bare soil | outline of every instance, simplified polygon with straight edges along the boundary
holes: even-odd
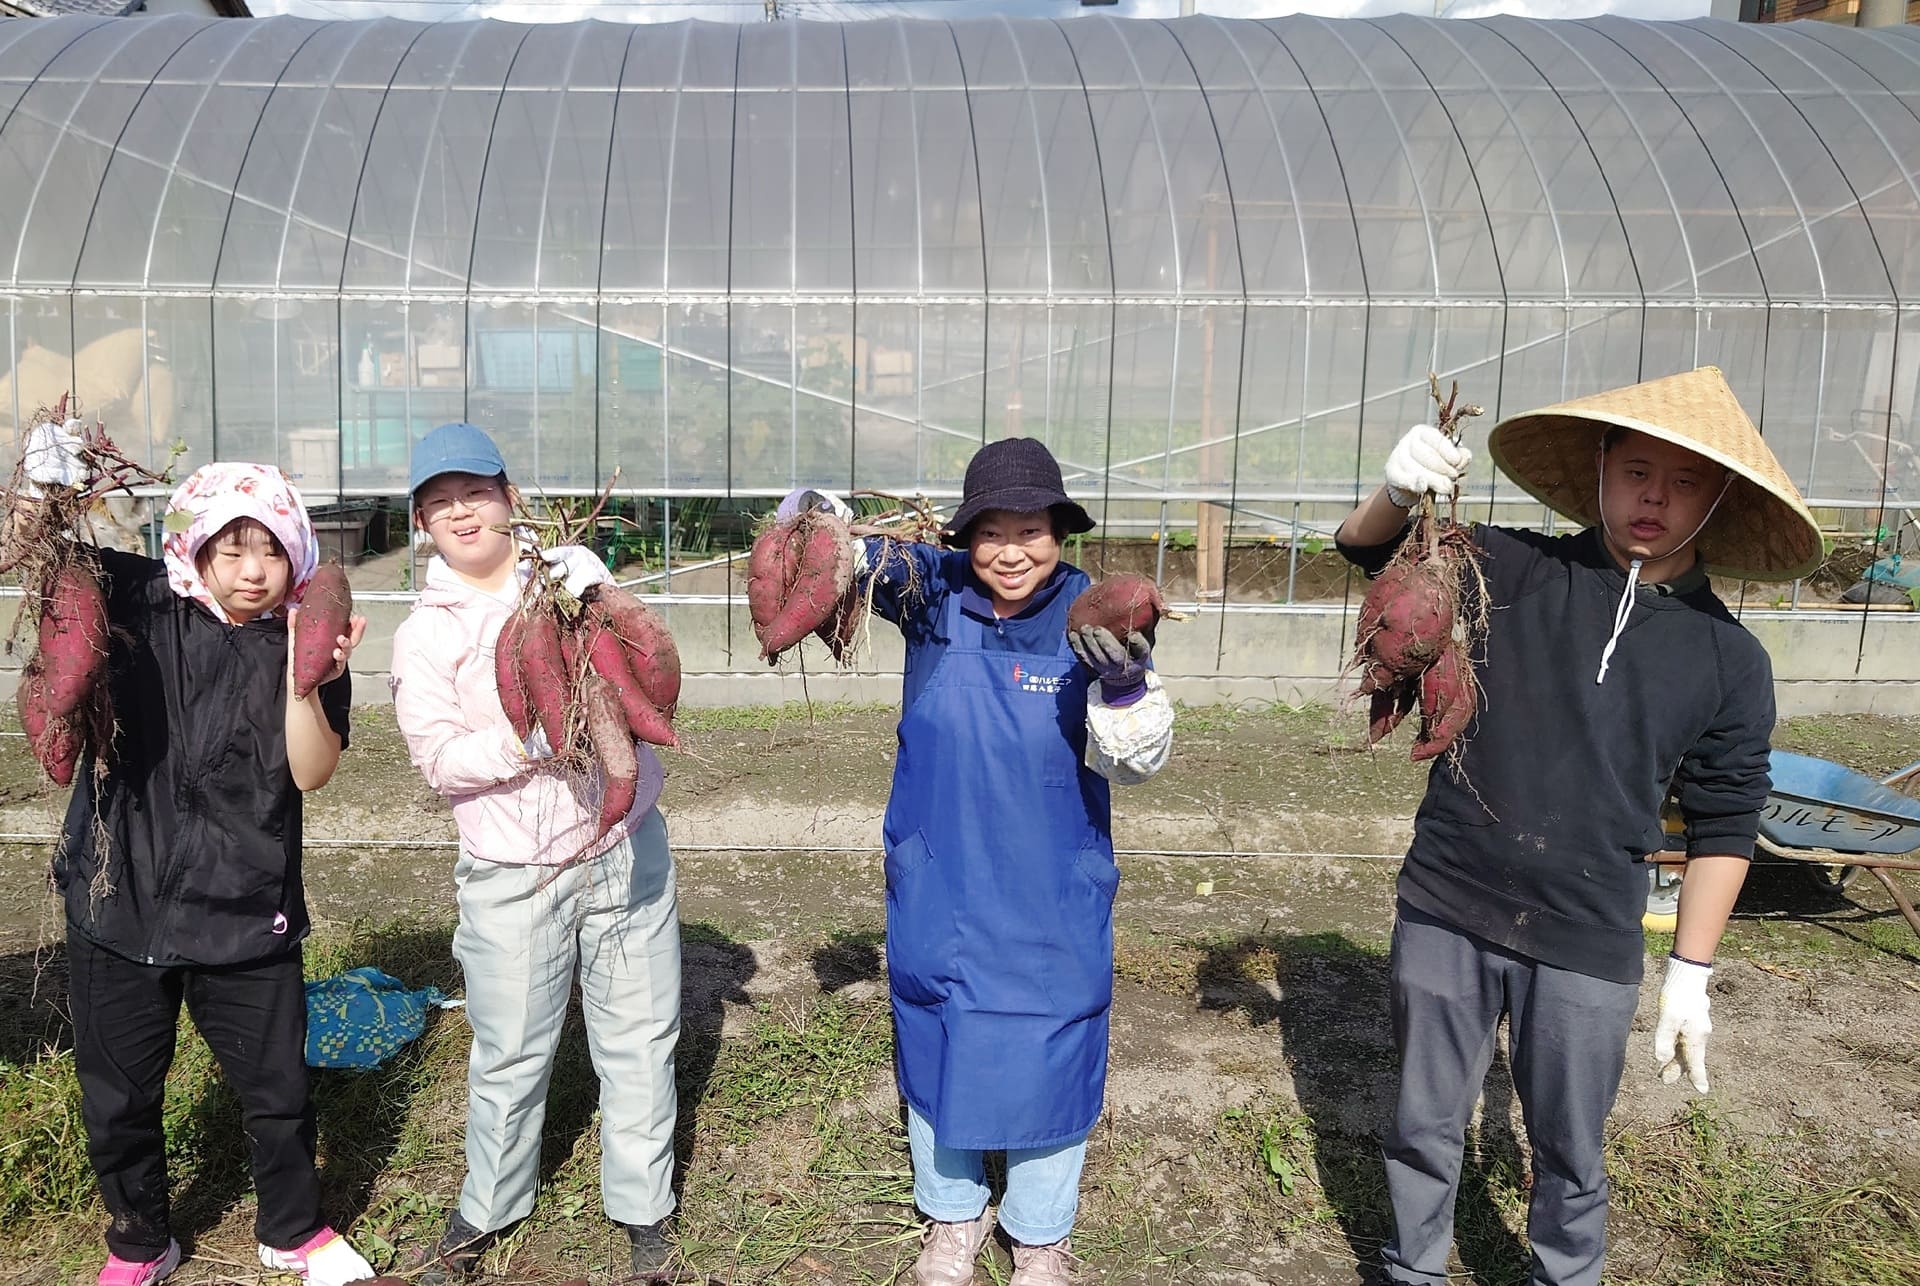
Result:
[[[1108,1110],[1094,1137],[1078,1242],[1093,1281],[1356,1283],[1387,1230],[1374,1150],[1396,1083],[1385,983],[1395,872],[1423,780],[1403,752],[1354,752],[1351,722],[1320,711],[1197,711],[1184,713],[1174,764],[1150,785],[1116,794],[1116,839],[1123,855]],[[883,1059],[858,1074],[842,1098],[716,1134],[713,1122],[742,1109],[703,1091],[714,1068],[771,1019],[803,1029],[822,1015],[884,1033],[883,914],[877,836],[893,755],[892,712],[856,709],[818,720],[688,712],[688,753],[671,757],[664,808],[678,849],[681,912],[687,933],[682,1122],[706,1120],[687,1165],[685,1211],[713,1281],[886,1282],[914,1251],[892,1079]],[[1920,1024],[1920,946],[1878,886],[1861,879],[1843,893],[1819,891],[1801,867],[1760,866],[1747,883],[1714,981],[1713,1106],[1734,1131],[1835,1175],[1883,1175],[1906,1200],[1920,1202],[1920,1068],[1910,1035]],[[357,924],[422,981],[459,982],[439,950],[451,926],[453,833],[446,810],[412,771],[385,709],[356,711],[355,743],[334,783],[309,801],[307,879],[315,916],[332,926]],[[45,844],[63,809],[13,735],[0,751],[0,1063],[18,1063],[66,1041],[60,913],[44,889]],[[1484,1283],[1523,1282],[1524,1129],[1499,1066],[1490,1081],[1462,1204],[1462,1273]],[[882,1188],[856,1230],[799,1227],[796,1253],[776,1271],[742,1269],[713,1230],[801,1209],[805,1177],[867,1171]],[[1882,774],[1920,755],[1920,722],[1859,717],[1785,723],[1778,742]],[[619,1247],[589,1201],[577,1219],[545,1219],[510,1259],[508,1280],[554,1281],[583,1272],[607,1281]],[[1615,1121],[1621,1132],[1657,1138],[1687,1116],[1691,1095],[1652,1074],[1652,986],[1646,988]],[[250,1199],[236,1191],[200,1214],[196,1254],[180,1282],[248,1281]],[[1666,1234],[1618,1214],[1610,1281],[1677,1281]],[[398,1181],[446,1198],[459,1177],[391,1162],[372,1187],[335,1195],[358,1211]],[[572,1050],[583,1105],[548,1129],[561,1158],[590,1143],[591,1084],[580,1048]],[[14,1261],[0,1281],[61,1282],[82,1271],[61,1260]],[[1268,1160],[1274,1156],[1298,1175],[1289,1192]],[[448,1091],[447,1130],[456,1132],[462,1104]],[[381,933],[410,925],[407,954]],[[322,1135],[365,1125],[323,1117]]]

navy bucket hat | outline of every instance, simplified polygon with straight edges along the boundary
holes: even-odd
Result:
[[[466,423],[449,423],[433,429],[413,446],[410,462],[409,495],[417,492],[421,486],[434,478],[447,473],[464,473],[489,478],[501,476],[507,472],[505,461],[491,436],[476,426]]]
[[[1043,442],[1029,438],[1010,438],[986,444],[971,458],[964,478],[962,502],[947,531],[948,544],[958,547],[967,544],[969,527],[984,513],[993,509],[1027,514],[1049,510],[1070,535],[1092,530],[1097,525],[1084,508],[1066,495],[1059,465]]]

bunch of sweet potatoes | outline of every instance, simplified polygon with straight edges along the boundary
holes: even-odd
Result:
[[[495,671],[501,703],[517,735],[525,740],[537,726],[558,756],[598,762],[606,779],[597,835],[605,836],[630,810],[637,796],[638,765],[634,739],[669,747],[677,744],[672,725],[681,685],[681,666],[675,643],[662,620],[631,593],[609,583],[587,588],[574,611],[563,610],[551,594],[529,598],[505,623],[495,647]]]
[[[848,525],[834,514],[808,509],[795,517],[769,525],[755,540],[749,558],[747,593],[749,609],[763,657],[774,665],[781,654],[812,633],[823,639],[838,662],[850,655],[864,612],[854,589],[856,575]]]

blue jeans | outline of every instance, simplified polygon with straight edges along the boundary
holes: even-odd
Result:
[[[1049,1245],[1069,1235],[1077,1212],[1079,1183],[1085,1159],[1085,1136],[1041,1149],[1007,1149],[1007,1190],[999,1210],[999,1223],[1016,1241],[1029,1245]],[[977,1218],[985,1211],[989,1195],[981,1150],[947,1148],[936,1142],[931,1124],[908,1104],[908,1134],[913,1165],[915,1204],[930,1218],[944,1222],[963,1222]]]

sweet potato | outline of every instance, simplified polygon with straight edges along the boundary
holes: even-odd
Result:
[[[44,697],[49,721],[67,718],[79,709],[104,676],[107,659],[107,612],[105,599],[91,573],[79,564],[69,564],[57,573],[43,595],[38,638],[38,663],[44,681]]]
[[[508,618],[497,637],[494,656],[496,681],[502,706],[516,735],[524,742],[531,733],[533,722],[523,678],[518,663],[526,617],[516,614]]]
[[[783,522],[768,527],[758,535],[751,546],[748,564],[747,596],[749,612],[758,636],[777,616],[788,589],[798,574],[798,545],[793,539],[796,533],[793,522]]]
[[[1448,581],[1449,567],[1442,561],[1425,560],[1393,563],[1375,579],[1363,602],[1356,633],[1361,649],[1386,670],[1399,677],[1416,677],[1442,653],[1452,635],[1454,586]]]
[[[852,587],[855,577],[849,529],[836,515],[809,510],[797,518],[770,528],[756,540],[757,558],[750,558],[749,603],[763,656],[771,661],[831,618],[842,596]],[[792,578],[779,592],[770,594],[765,579],[776,574],[785,577],[791,560],[798,559]],[[757,562],[762,583],[757,589],[753,570]],[[763,552],[758,549],[762,540],[770,546]]]
[[[1167,612],[1167,605],[1158,586],[1152,578],[1136,573],[1120,573],[1108,577],[1082,592],[1069,607],[1068,629],[1075,632],[1089,625],[1105,628],[1123,642],[1130,633],[1142,633],[1152,642],[1157,623]]]
[[[626,651],[629,667],[648,703],[666,719],[671,720],[677,708],[682,678],[681,663],[673,637],[662,619],[634,595],[616,585],[602,584],[588,590],[589,610],[610,628]],[[635,731],[648,740],[653,740],[635,723]]]
[[[545,612],[524,615],[518,641],[517,666],[531,716],[538,722],[554,752],[564,754],[567,749],[567,710],[573,675],[567,666],[557,621]]]
[[[583,627],[586,650],[593,673],[611,689],[620,707],[626,724],[636,736],[655,745],[672,746],[677,744],[671,724],[666,715],[650,701],[632,667],[632,657],[596,603],[590,607]]]
[[[1403,681],[1371,691],[1370,716],[1368,739],[1369,744],[1377,743],[1390,735],[1414,706],[1418,693],[1413,683]]]
[[[36,758],[55,785],[66,786],[71,784],[82,746],[82,739],[72,718],[49,716],[44,676],[35,668],[29,668],[23,675],[16,693],[16,701],[23,731]]]
[[[603,772],[604,784],[596,840],[610,832],[630,811],[637,799],[638,758],[633,739],[633,731],[628,727],[612,685],[597,675],[589,677],[583,687],[583,704],[587,727],[596,758]]]
[[[1478,690],[1470,659],[1458,648],[1450,645],[1443,650],[1439,658],[1423,675],[1420,683],[1421,723],[1420,736],[1410,755],[1415,763],[1443,755],[1465,730],[1477,711]]]
[[[337,639],[349,632],[353,603],[346,572],[339,562],[330,560],[319,567],[307,586],[299,606],[293,648],[292,673],[295,698],[304,700],[334,670]]]

